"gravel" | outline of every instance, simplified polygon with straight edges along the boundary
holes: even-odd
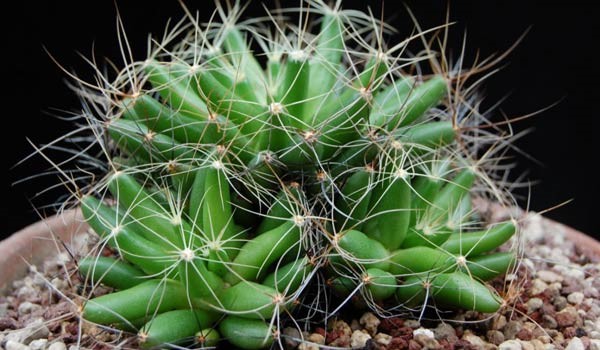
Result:
[[[532,213],[522,217],[522,234],[525,238],[525,255],[521,260],[521,266],[508,280],[517,282],[515,288],[509,290],[509,306],[494,315],[466,312],[440,315],[444,320],[418,319],[403,317],[383,318],[371,312],[362,312],[344,319],[331,318],[326,325],[315,325],[309,330],[298,330],[292,323],[281,331],[283,342],[288,349],[313,350],[327,347],[401,350],[438,349],[456,350],[460,349],[473,350],[600,350],[600,257],[584,257],[570,241],[565,239],[563,228],[553,224]],[[25,278],[14,282],[12,291],[8,295],[0,296],[0,348],[8,350],[22,350],[113,349],[117,343],[124,349],[137,349],[136,339],[114,333],[110,333],[84,323],[78,344],[79,319],[77,314],[82,284],[75,272],[75,265],[68,254],[60,254],[39,269],[33,268]],[[501,291],[507,280],[500,279],[491,283]],[[81,239],[91,246],[95,243],[93,234]],[[97,294],[109,291],[98,289]],[[501,220],[501,215],[491,219]]]

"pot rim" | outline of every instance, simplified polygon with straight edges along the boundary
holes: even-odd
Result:
[[[30,265],[34,265],[39,268],[47,258],[53,254],[58,254],[64,250],[60,242],[69,243],[77,236],[88,231],[88,227],[83,218],[79,209],[70,209],[34,223],[14,233],[0,242],[0,294],[11,287],[11,282],[26,275]]]

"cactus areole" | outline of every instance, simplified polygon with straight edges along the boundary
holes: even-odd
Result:
[[[288,23],[285,11],[273,13],[263,21],[241,21],[240,5],[218,6],[212,22],[200,24],[192,12],[149,48],[150,55],[142,61],[128,62],[115,79],[91,92],[83,85],[88,120],[107,159],[107,176],[88,185],[78,198],[86,221],[100,237],[100,246],[113,249],[115,257],[101,256],[101,249],[79,261],[79,271],[89,282],[115,288],[112,293],[87,299],[83,307],[84,320],[138,333],[142,347],[170,344],[186,345],[198,339],[215,344],[220,336],[240,348],[259,349],[280,341],[278,335],[284,321],[309,310],[319,321],[333,315],[348,301],[356,299],[383,317],[432,309],[467,309],[492,314],[502,306],[502,298],[485,282],[510,270],[516,257],[512,252],[493,252],[516,232],[517,224],[512,221],[487,226],[471,207],[471,196],[488,196],[506,204],[509,197],[497,178],[497,147],[505,137],[493,133],[487,118],[477,111],[477,95],[465,83],[469,71],[449,66],[443,52],[432,47],[434,32],[422,31],[391,47],[386,46],[388,26],[367,14],[312,0],[295,10],[300,22]],[[422,51],[410,53],[404,49],[412,41],[425,43]],[[486,145],[497,145],[488,152],[480,151]]]

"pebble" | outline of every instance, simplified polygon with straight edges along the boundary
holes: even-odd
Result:
[[[299,339],[303,338],[300,332],[297,328],[291,327],[288,327],[284,328],[282,333],[285,344],[289,346],[290,348],[294,348],[298,346],[298,339]]]
[[[425,349],[440,349],[441,347],[437,340],[424,334],[418,334],[414,336],[414,340]]]
[[[29,343],[29,348],[30,346],[31,350],[42,350],[46,349],[46,344],[47,346],[48,340],[46,339],[38,339]]]
[[[38,304],[32,303],[28,301],[24,301],[19,305],[17,310],[19,315],[24,315],[28,314],[33,313],[42,309],[42,306]]]
[[[325,344],[325,338],[322,334],[318,333],[311,333],[307,339],[309,342],[319,344]]]
[[[408,341],[408,350],[421,350],[422,348],[422,347],[416,340],[412,339]]]
[[[534,349],[535,350],[543,350],[545,349],[545,345],[541,340],[537,339],[534,339],[530,341],[530,344],[533,345]]]
[[[539,298],[535,297],[529,299],[526,304],[527,308],[527,313],[530,314],[539,309],[542,308],[543,304],[543,300]]]
[[[575,269],[570,269],[567,273],[569,276],[577,280],[584,280],[585,278],[585,273],[582,269],[574,268]]]
[[[571,307],[569,307],[556,314],[555,318],[559,327],[565,327],[572,326],[576,323],[578,315],[576,310]]]
[[[28,284],[21,286],[17,292],[17,297],[22,300],[35,300],[39,295],[39,291],[38,291],[30,285]]]
[[[474,334],[470,331],[465,331],[465,332],[462,337],[463,340],[467,341],[474,346],[478,348],[482,348],[485,346],[485,342],[478,336]]]
[[[367,332],[359,331],[361,330],[357,330],[352,333],[351,340],[351,344],[352,348],[364,348],[367,342],[372,337]]]
[[[569,342],[565,350],[585,350],[585,347],[581,339],[577,337],[573,337]]]
[[[590,342],[590,346],[589,350],[600,350],[600,340],[598,339],[591,339]]]
[[[567,296],[567,301],[572,304],[577,305],[581,304],[583,302],[584,298],[584,294],[580,292],[573,292]]]
[[[522,350],[522,346],[520,342],[516,340],[507,340],[499,345],[498,348],[500,350]]]
[[[544,315],[542,319],[543,319],[543,326],[546,328],[552,329],[556,329],[558,325],[558,324],[555,318],[551,316],[547,315]]]
[[[537,272],[537,277],[543,281],[549,283],[560,282],[564,279],[563,278],[562,276],[552,271],[548,270],[542,270]]]
[[[5,350],[30,350],[30,347],[19,342],[11,340],[8,340],[5,344],[4,346]]]
[[[53,343],[46,349],[49,350],[67,350],[67,348],[65,344],[62,342],[58,341]]]
[[[507,320],[505,316],[504,315],[500,315],[493,320],[492,325],[492,329],[499,330],[503,329],[506,325],[507,324]]]
[[[515,337],[519,332],[522,328],[522,323],[521,323],[517,321],[509,321],[505,327],[504,328],[504,333],[505,339],[514,339]]]
[[[50,332],[47,326],[42,318],[37,318],[28,323],[25,329],[28,333],[24,340],[25,343],[29,343],[34,340],[43,338],[47,338],[49,336]]]
[[[540,294],[549,287],[547,283],[538,278],[537,278],[532,281],[532,284],[529,292],[531,296]]]
[[[373,338],[374,341],[379,344],[382,345],[386,346],[389,345],[392,339],[392,336],[384,333],[377,333]]]
[[[456,334],[456,332],[453,326],[447,323],[440,323],[433,331],[435,338],[435,339],[440,340],[445,339],[452,343],[459,339],[458,338]]]
[[[69,285],[67,281],[63,279],[57,277],[51,280],[51,282],[52,286],[57,289],[59,290],[63,290],[68,288]]]
[[[8,310],[8,303],[0,303],[0,318],[6,317]]]
[[[408,319],[410,320],[405,320],[404,325],[404,326],[409,327],[415,329],[416,329],[422,326],[418,320],[414,320]]]
[[[568,305],[567,300],[566,298],[562,296],[559,296],[554,299],[553,304],[554,305],[556,310],[559,311],[563,310]]]
[[[369,333],[369,334],[374,335],[377,333],[377,329],[381,321],[374,314],[370,312],[365,312],[361,317],[359,321]]]
[[[497,330],[489,330],[486,335],[488,342],[489,342],[493,344],[498,345],[504,342],[505,338],[503,333]]]
[[[302,343],[296,348],[299,350],[319,350],[320,348],[319,346],[314,344],[308,343]],[[70,347],[69,350],[71,350]]]
[[[305,343],[301,343],[303,344],[298,345],[298,350],[319,350],[319,346],[317,345]],[[69,350],[71,350],[70,348]]]
[[[535,350],[534,346],[528,341],[519,341],[522,349],[525,350]]]
[[[350,327],[345,321],[341,320],[336,320],[332,326],[331,331],[336,333],[339,336],[334,340],[329,345],[341,347],[344,346],[348,346],[351,340],[351,336],[353,332]]]
[[[422,335],[432,339],[436,338],[434,332],[428,329],[424,328],[418,328],[413,331],[413,337],[415,337],[419,335]]]

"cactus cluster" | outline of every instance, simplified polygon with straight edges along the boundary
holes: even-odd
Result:
[[[285,10],[271,14],[269,19],[240,22],[240,4],[224,8],[219,5],[210,23],[200,24],[192,13],[168,32],[143,61],[130,62],[113,81],[106,80],[99,93],[88,93],[89,120],[108,159],[109,172],[79,197],[85,220],[100,237],[99,250],[79,261],[79,271],[90,283],[111,286],[116,291],[86,300],[82,316],[88,321],[138,333],[142,347],[193,342],[212,347],[221,336],[240,348],[259,349],[278,341],[280,324],[302,308],[316,319],[328,318],[322,300],[333,300],[329,313],[352,299],[385,316],[433,308],[459,308],[491,313],[502,307],[502,299],[484,282],[504,273],[514,262],[514,253],[490,253],[514,234],[517,223],[510,221],[485,228],[470,204],[473,192],[503,196],[484,167],[489,154],[477,154],[476,148],[502,139],[477,126],[484,121],[459,72],[443,66],[429,46],[420,53],[408,53],[408,43],[426,38],[424,31],[388,49],[382,40],[388,27],[365,13],[340,9],[340,2],[330,7],[320,0],[309,0],[296,10],[297,25],[290,23]],[[117,257],[102,257],[102,248],[111,248]]]

